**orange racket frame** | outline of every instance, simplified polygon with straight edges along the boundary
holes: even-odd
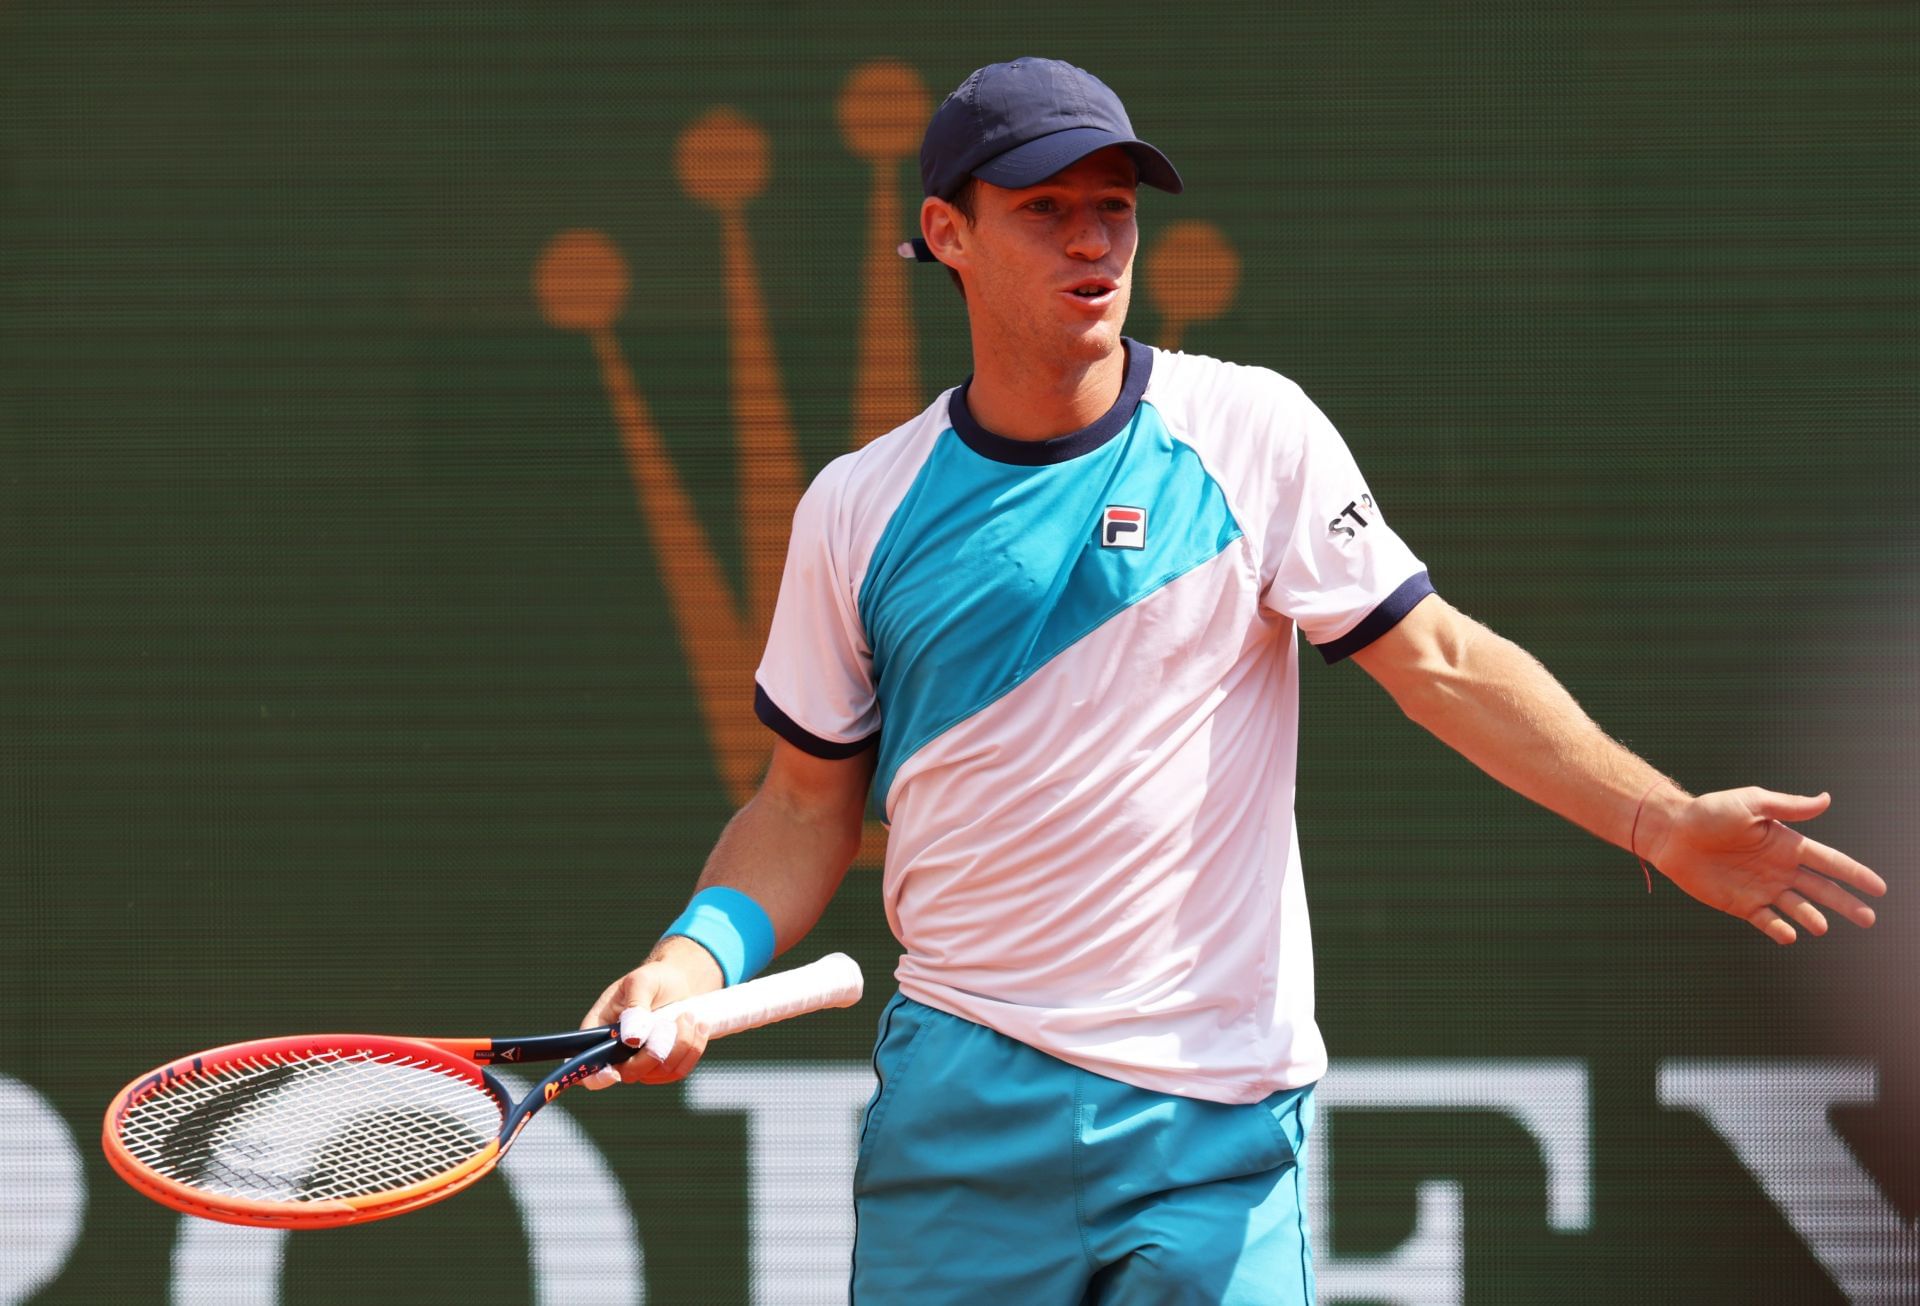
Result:
[[[832,954],[807,965],[649,1011],[625,1011],[619,1025],[515,1039],[437,1039],[366,1035],[312,1035],[264,1039],[227,1045],[170,1062],[126,1085],[109,1104],[103,1121],[101,1146],[112,1168],[137,1191],[174,1210],[224,1223],[277,1228],[328,1228],[383,1219],[441,1201],[480,1180],[494,1168],[535,1113],[567,1089],[633,1056],[662,1020],[689,1018],[712,1039],[821,1009],[854,1005],[862,996],[863,982],[858,964],[843,954]],[[309,1200],[271,1201],[204,1192],[147,1166],[122,1137],[129,1114],[147,1100],[184,1080],[203,1080],[244,1069],[255,1071],[278,1060],[328,1055],[350,1058],[365,1054],[410,1059],[411,1066],[467,1081],[490,1097],[501,1113],[498,1135],[473,1156],[419,1182],[366,1195]],[[563,1062],[517,1102],[487,1065],[556,1061]]]
[[[536,1109],[558,1094],[537,1090],[518,1106],[527,1108],[516,1116],[516,1104],[482,1065],[490,1061],[542,1060],[540,1054],[526,1051],[528,1044],[563,1042],[606,1054],[563,1086],[633,1053],[614,1038],[614,1026],[564,1035],[521,1040],[421,1039],[366,1035],[314,1035],[253,1040],[212,1049],[165,1065],[125,1086],[109,1105],[103,1122],[102,1147],[109,1164],[128,1184],[151,1199],[177,1211],[225,1223],[274,1228],[327,1228],[385,1218],[444,1200],[482,1178],[491,1171]],[[211,1201],[205,1193],[156,1172],[135,1157],[120,1135],[127,1114],[145,1099],[184,1078],[205,1078],[279,1058],[352,1050],[412,1058],[440,1072],[463,1078],[489,1094],[501,1109],[504,1133],[464,1164],[420,1183],[367,1196],[304,1202],[278,1202],[229,1197]]]

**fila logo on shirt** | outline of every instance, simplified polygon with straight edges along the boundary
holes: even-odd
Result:
[[[1109,505],[1102,511],[1101,540],[1103,547],[1112,548],[1143,549],[1146,540],[1147,514],[1145,509],[1127,506]]]

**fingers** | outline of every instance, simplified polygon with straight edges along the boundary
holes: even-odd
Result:
[[[1783,821],[1795,821],[1806,820],[1821,814],[1831,805],[1831,795],[1825,792],[1812,797],[1779,793],[1754,786],[1747,790],[1748,806],[1757,814]]]
[[[1799,861],[1808,869],[1873,896],[1883,896],[1887,890],[1886,882],[1874,871],[1845,854],[1818,842],[1803,837],[1798,853]]]
[[[656,1059],[664,1058],[674,1033],[670,1022],[660,1027],[660,1013],[651,1008],[633,1007],[621,1012],[617,1026],[617,1035],[627,1046],[637,1049],[648,1047],[650,1040],[661,1040],[654,1043],[652,1049]]]
[[[1856,926],[1863,928],[1871,927],[1877,918],[1873,908],[1861,902],[1839,885],[1803,865],[1798,871],[1793,881],[1793,889],[1842,916]]]
[[[681,1015],[675,1020],[650,1027],[629,1017],[621,1022],[623,1035],[642,1039],[633,1056],[615,1066],[606,1067],[583,1082],[589,1090],[598,1090],[619,1083],[665,1084],[685,1078],[697,1065],[707,1046],[708,1034],[691,1016]]]
[[[1782,891],[1772,904],[1781,915],[1798,924],[1816,937],[1824,935],[1829,929],[1827,920],[1822,912],[1798,892],[1790,889]]]
[[[1745,918],[1770,939],[1779,944],[1790,944],[1796,940],[1795,923],[1816,937],[1828,933],[1829,923],[1819,906],[1824,906],[1863,928],[1871,926],[1876,918],[1873,910],[1856,899],[1842,887],[1803,866],[1797,872],[1793,887],[1782,890],[1771,904],[1755,910]]]
[[[681,1015],[672,1027],[672,1043],[664,1057],[657,1057],[651,1050],[659,1041],[650,1036],[647,1045],[621,1067],[622,1077],[626,1081],[658,1085],[678,1081],[691,1072],[704,1054],[708,1041],[707,1033],[689,1016]]]
[[[641,967],[620,978],[606,988],[582,1020],[579,1028],[583,1029],[616,1024],[628,1008],[651,1010],[657,998],[658,983]],[[634,1063],[641,1058],[632,1058],[620,1065],[604,1067],[581,1082],[589,1091],[597,1091],[622,1082],[636,1082],[640,1070]]]
[[[1886,881],[1868,867],[1836,849],[1801,835],[1797,856],[1807,869],[1873,896],[1883,896],[1887,890]],[[1831,795],[1825,792],[1813,797],[1784,794],[1753,787],[1744,791],[1749,808],[1757,814],[1779,821],[1806,820],[1827,810],[1831,803]]]
[[[649,1010],[657,1004],[659,987],[658,976],[643,966],[623,976],[608,987],[583,1019],[579,1028],[611,1025],[618,1021],[621,1013],[630,1008]]]
[[[1792,925],[1779,915],[1769,905],[1757,909],[1745,918],[1752,925],[1777,944],[1786,945],[1793,943],[1798,936]]]
[[[624,977],[606,988],[581,1020],[578,1029],[585,1029],[612,1024],[614,1016],[604,1014],[614,1007],[615,999],[620,987],[625,982]]]

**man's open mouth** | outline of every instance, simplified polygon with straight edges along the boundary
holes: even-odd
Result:
[[[1103,308],[1113,301],[1116,291],[1115,283],[1100,279],[1090,279],[1063,289],[1063,293],[1089,308]]]

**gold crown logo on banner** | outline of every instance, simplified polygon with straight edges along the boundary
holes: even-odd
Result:
[[[719,217],[730,358],[730,393],[736,451],[736,509],[743,534],[745,594],[735,592],[665,446],[613,332],[630,289],[627,261],[605,233],[585,229],[562,232],[550,241],[534,268],[534,292],[548,324],[588,336],[619,429],[642,517],[646,521],[718,774],[735,806],[750,798],[768,758],[770,738],[753,714],[751,685],[777,597],[791,517],[808,480],[799,458],[746,220],[747,205],[764,191],[770,170],[768,137],[761,126],[722,106],[691,122],[678,140],[674,171],[684,194]],[[850,152],[871,165],[854,395],[853,448],[914,417],[925,405],[906,278],[914,268],[895,253],[904,231],[900,197],[900,166],[915,159],[932,106],[922,78],[905,64],[884,59],[857,68],[843,86],[836,109],[841,135]],[[1185,220],[1168,226],[1144,258],[1144,286],[1161,322],[1158,344],[1177,349],[1187,326],[1218,317],[1231,302],[1238,278],[1238,256],[1215,227]],[[878,867],[884,855],[884,827],[869,821],[856,865]]]

